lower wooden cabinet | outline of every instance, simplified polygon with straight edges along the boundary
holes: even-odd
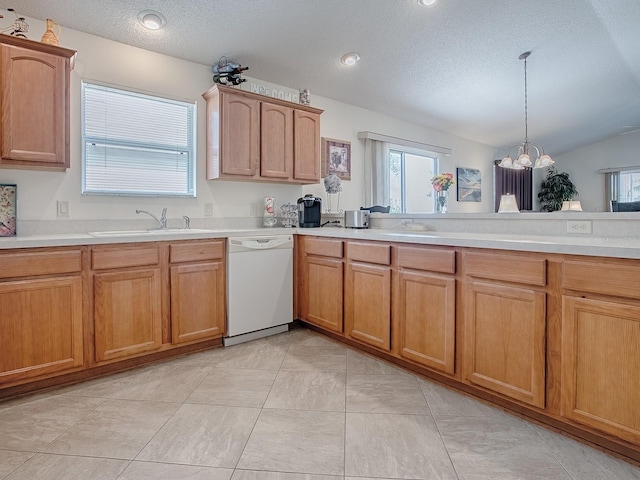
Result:
[[[546,325],[545,293],[531,288],[477,281],[472,281],[466,285],[464,294],[466,298],[463,361],[463,376],[465,381],[537,407],[543,408],[545,404],[545,332]]]
[[[391,322],[391,269],[387,266],[348,262],[346,268],[345,301],[345,334],[350,338],[388,352],[391,348],[390,326]]]
[[[81,367],[83,362],[82,293],[82,281],[80,276],[71,276],[0,282],[0,328],[2,343],[0,350],[0,386],[40,376],[62,372]]]
[[[172,343],[177,344],[208,338],[221,337],[225,331],[225,270],[222,262],[211,262],[213,263],[175,266],[171,267],[171,321]]]
[[[575,421],[595,427],[601,430],[639,445],[640,440],[640,307],[613,300],[598,300],[568,296],[563,296],[562,347],[562,414]]]
[[[343,333],[343,283],[344,279],[343,244],[341,240],[300,236],[297,245],[298,250],[297,255],[299,265],[298,274],[299,314],[302,320],[306,321],[322,328],[339,333]]]
[[[160,268],[146,268],[95,274],[93,284],[94,302],[95,355],[98,362],[123,358],[157,350],[162,344],[162,317],[161,310],[162,302],[161,277]]]
[[[426,272],[401,270],[397,274],[397,288],[393,298],[397,308],[399,332],[396,338],[399,356],[436,370],[451,374],[455,372],[455,279]]]
[[[301,316],[306,321],[335,332],[343,332],[343,262],[339,259],[309,256],[305,258],[304,263],[305,276],[303,290],[301,296]]]

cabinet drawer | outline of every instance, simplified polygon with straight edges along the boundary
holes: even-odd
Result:
[[[91,265],[93,270],[98,270],[140,266],[155,265],[159,263],[159,251],[157,245],[149,245],[149,246],[129,248],[124,247],[120,248],[98,249],[93,249],[91,253]]]
[[[170,245],[170,262],[173,263],[222,259],[224,255],[223,241],[216,241],[214,242],[193,243],[183,244],[174,244]]]
[[[451,251],[431,248],[403,247],[397,247],[397,262],[399,267],[420,270],[437,272],[455,274],[455,252]]]
[[[359,261],[368,263],[372,263],[384,265],[390,265],[391,261],[391,248],[389,245],[372,243],[348,242],[347,258],[352,261]]]
[[[573,290],[583,291],[610,295],[619,297],[640,298],[640,267],[627,265],[614,265],[602,263],[595,263],[566,261],[563,263],[562,284],[563,288]]]
[[[466,275],[473,277],[498,280],[529,285],[543,286],[546,285],[546,260],[542,258],[535,258],[506,254],[491,254],[465,253],[463,260],[464,270]]]
[[[81,250],[71,250],[67,251],[23,253],[8,253],[0,255],[0,278],[24,277],[38,275],[44,275],[80,272],[82,269]]]
[[[339,240],[304,237],[304,249],[306,254],[338,258],[343,258],[343,242]]]

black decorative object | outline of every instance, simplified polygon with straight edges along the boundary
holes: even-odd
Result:
[[[249,67],[244,67],[239,64],[230,61],[224,56],[222,56],[217,63],[212,66],[213,78],[214,83],[225,85],[232,85],[236,86],[247,80],[242,78],[241,77],[241,73],[249,69]]]
[[[16,18],[12,25],[4,29],[0,29],[0,33],[6,33],[12,36],[26,38],[28,37],[24,34],[29,30],[29,25],[25,22],[25,17],[19,17],[13,8],[7,8],[7,11],[14,12]],[[4,18],[1,14],[0,18]]]

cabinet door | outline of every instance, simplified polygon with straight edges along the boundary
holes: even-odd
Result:
[[[171,311],[172,343],[177,344],[196,340],[220,337],[224,334],[225,320],[225,273],[223,264],[218,262],[204,264],[184,265],[171,267]]]
[[[620,303],[565,296],[563,302],[562,345],[562,412],[564,416],[581,423],[587,424],[636,444],[640,444],[640,307]]]
[[[345,290],[345,333],[353,339],[386,351],[390,351],[391,272],[389,267],[383,266],[348,262],[347,266]]]
[[[221,95],[221,158],[222,174],[236,175],[251,177],[258,175],[259,161],[260,129],[260,101],[227,93]]]
[[[292,176],[293,164],[293,110],[289,107],[270,104],[266,102],[261,102],[261,140],[260,163],[260,176],[265,177],[283,179],[287,179]]]
[[[340,333],[343,331],[343,265],[342,260],[322,257],[304,256],[303,261],[300,304],[302,319],[323,328]]]
[[[422,272],[398,271],[398,289],[394,297],[397,304],[399,335],[398,342],[399,354],[405,358],[431,368],[451,374],[454,374],[455,348],[455,278],[439,276]]]
[[[298,110],[294,110],[294,179],[315,182],[319,181],[320,177],[320,163],[319,159],[320,143],[320,115],[313,113]]]
[[[13,165],[66,168],[69,166],[67,153],[68,131],[66,120],[68,113],[68,98],[66,82],[68,62],[65,58],[16,46],[0,45],[2,69],[0,74],[1,82],[1,116],[2,120],[1,163]]]
[[[470,282],[466,287],[467,298],[465,319],[463,364],[465,381],[481,386],[507,396],[538,407],[544,407],[545,381],[545,293],[527,288],[479,282]]]
[[[98,362],[132,356],[158,349],[162,343],[161,307],[161,284],[159,267],[139,270],[128,270],[120,272],[94,274],[94,311],[96,359]]]
[[[66,371],[83,365],[82,302],[82,282],[80,276],[26,280],[0,283],[0,335],[2,339],[2,345],[0,349],[0,386],[43,375]]]

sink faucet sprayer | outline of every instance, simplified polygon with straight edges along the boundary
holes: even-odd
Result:
[[[136,214],[140,214],[142,213],[146,214],[150,216],[157,221],[160,226],[159,228],[162,229],[166,229],[167,227],[167,218],[166,216],[167,208],[163,208],[162,211],[161,216],[159,219],[157,216],[150,212],[143,210],[136,210]]]

